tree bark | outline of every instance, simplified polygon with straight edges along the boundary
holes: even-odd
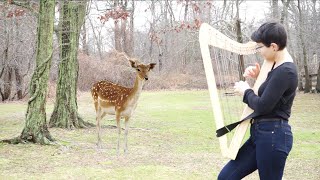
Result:
[[[2,99],[4,101],[9,99],[11,93],[12,83],[12,67],[11,69],[10,65],[6,65],[4,68],[3,77],[2,77],[4,84],[3,86]]]
[[[120,52],[122,51],[121,46],[121,40],[120,36],[121,36],[120,32],[120,28],[119,25],[120,21],[119,19],[115,19],[114,22],[115,29],[114,30],[114,35],[115,49]],[[114,0],[114,8],[117,8],[119,5],[119,0]]]
[[[59,65],[59,74],[56,92],[56,99],[53,113],[52,113],[49,124],[50,127],[57,127],[70,129],[75,128],[82,128],[86,127],[90,124],[82,120],[78,113],[77,98],[77,85],[78,73],[79,67],[77,58],[79,42],[79,38],[81,27],[84,21],[86,8],[86,1],[81,2],[73,1],[63,1],[62,12],[61,12],[63,16],[60,29],[62,30],[60,37],[60,55],[61,61]]]
[[[86,27],[86,23],[85,20],[83,24],[82,35],[82,43],[83,53],[87,55],[88,57],[89,55],[89,50],[87,40],[87,34]]]
[[[130,13],[130,30],[128,36],[127,50],[127,54],[130,56],[133,56],[134,52],[134,18],[135,4],[134,0],[132,0],[132,9]]]
[[[243,41],[241,27],[241,23],[239,17],[239,0],[237,0],[236,3],[236,10],[237,8],[236,15],[236,25],[237,41],[240,43],[244,42]],[[238,55],[239,61],[239,79],[244,81],[246,79],[243,77],[244,69],[245,69],[244,64],[244,59],[243,55]]]
[[[98,36],[94,26],[92,22],[93,21],[89,19],[90,24],[92,29],[93,34],[96,44],[98,50],[99,58],[101,61],[103,57],[102,56],[102,46],[103,46],[101,42],[101,33],[100,31]]]
[[[286,18],[287,20],[288,17],[288,5],[289,7],[290,0],[288,0],[284,1],[286,0],[282,0],[283,5],[283,9],[281,13],[280,22],[280,23],[284,24]]]
[[[4,19],[4,32],[5,42],[4,46],[5,46],[3,54],[3,63],[2,61],[3,68],[1,69],[0,78],[3,82],[3,87],[0,83],[0,92],[2,99],[2,101],[8,100],[11,93],[12,82],[11,79],[12,74],[10,65],[9,54],[9,50],[10,42],[9,44],[10,33],[8,29],[7,21],[8,20]],[[6,11],[4,11],[3,14],[4,17],[6,12]]]
[[[313,5],[312,6],[313,14],[312,12],[313,16],[313,23],[314,25],[319,23],[318,14],[316,9],[317,5],[316,2],[317,2],[316,0],[312,0]],[[317,93],[320,93],[320,61],[318,59],[319,62],[317,73],[317,77],[315,78],[317,78],[316,85],[315,89]],[[319,37],[317,36],[313,38],[316,38],[316,41],[319,47],[319,39],[318,41]],[[313,31],[315,32],[319,31],[318,30],[316,25],[315,28],[317,28]],[[318,58],[319,53],[316,53],[316,54],[317,60]]]
[[[183,29],[183,34],[185,46],[184,47],[184,51],[182,61],[182,66],[184,73],[185,71],[185,70],[187,63],[187,58],[188,54],[187,56],[188,50],[188,44],[187,29],[185,29],[187,28]],[[189,23],[187,21],[188,9],[189,5],[189,1],[187,0],[184,2],[186,3],[184,11],[184,22],[185,24]]]
[[[307,53],[305,44],[302,32],[303,27],[301,6],[300,4],[300,0],[298,0],[299,19],[300,28],[299,29],[299,37],[301,41],[301,44],[303,52],[303,65],[305,73],[305,83],[304,92],[307,93],[311,91],[311,80],[309,74],[307,60]]]
[[[277,20],[279,19],[279,9],[278,0],[272,0],[272,17]]]
[[[22,81],[23,79],[20,72],[18,67],[15,67],[14,69],[16,81],[16,87],[18,101],[19,100],[23,98],[22,88],[23,90],[23,85]]]
[[[154,36],[155,30],[154,28],[155,24],[155,1],[151,1],[151,5],[150,9],[152,16],[152,23],[150,23],[150,27],[148,35]],[[148,38],[150,39],[150,45],[148,53],[149,53],[149,57],[152,58],[153,50],[153,40],[152,38]]]

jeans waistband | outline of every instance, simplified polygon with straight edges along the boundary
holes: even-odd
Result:
[[[264,118],[260,119],[251,119],[250,122],[252,124],[262,122],[274,122],[278,121],[282,123],[287,123],[288,121],[288,120],[281,118]]]

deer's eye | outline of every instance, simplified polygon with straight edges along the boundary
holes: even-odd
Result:
[[[137,70],[140,71],[139,67]]]

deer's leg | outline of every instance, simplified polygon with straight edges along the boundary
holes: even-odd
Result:
[[[124,138],[125,136],[125,141],[124,152],[126,153],[128,148],[127,147],[127,139],[129,126],[127,125],[129,125],[129,121],[130,117],[125,117],[125,134]]]
[[[119,154],[120,139],[121,130],[120,117],[121,119],[120,114],[119,112],[116,112],[116,118],[117,124],[118,134],[117,149],[117,154]]]
[[[99,108],[96,115],[97,130],[98,132],[98,140],[97,145],[100,149],[101,147],[101,141],[102,143],[101,138],[101,122],[102,118],[107,114],[104,112],[102,112],[101,108]]]

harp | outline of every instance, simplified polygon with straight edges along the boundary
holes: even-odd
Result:
[[[225,120],[222,111],[221,106],[221,102],[219,96],[219,90],[217,85],[217,81],[213,70],[212,61],[210,54],[209,46],[217,48],[221,50],[230,52],[234,54],[243,55],[250,55],[256,53],[256,42],[239,43],[231,39],[206,23],[204,23],[200,26],[199,35],[199,40],[203,62],[209,91],[216,128],[219,129],[225,126]],[[230,139],[231,139],[230,144],[228,141],[227,134],[224,135],[218,138],[221,152],[223,156],[234,160],[236,157],[246,133],[246,131],[250,123],[249,119],[247,119],[236,127],[233,135]],[[259,75],[256,80],[253,86],[253,91],[257,94],[258,89],[265,80],[269,71],[271,70],[273,63],[265,60],[264,61],[261,67]],[[237,121],[244,119],[254,112],[253,110],[246,105],[245,105],[240,116]],[[214,59],[216,60],[219,59],[219,56]],[[240,98],[239,101],[242,102]]]

